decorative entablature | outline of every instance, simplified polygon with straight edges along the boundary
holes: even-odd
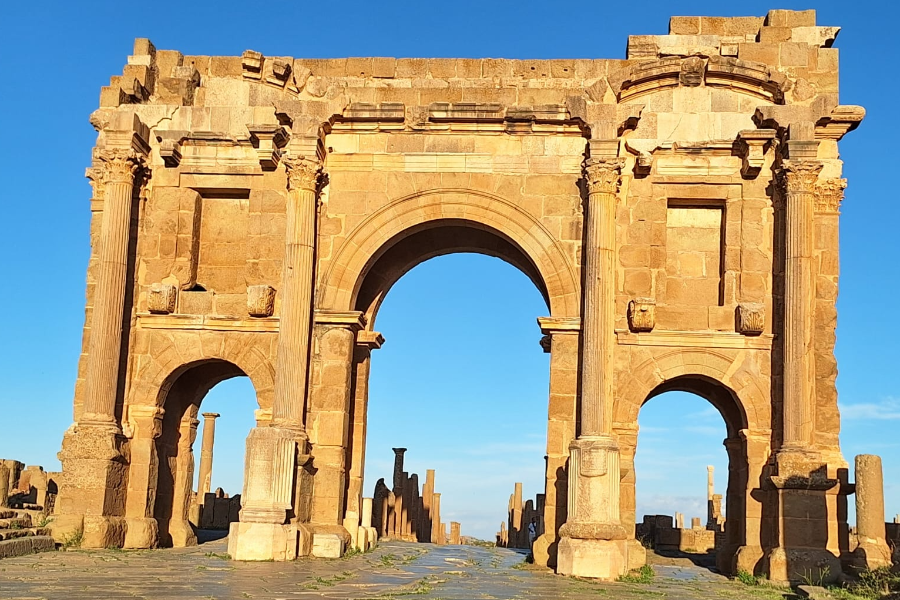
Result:
[[[773,103],[784,103],[784,92],[782,88],[786,80],[782,75],[772,72],[765,64],[719,56],[702,57],[698,55],[684,57],[665,57],[650,61],[643,61],[633,66],[616,92],[619,102],[625,102],[662,89],[681,86],[692,87],[703,85],[722,87],[749,94]]]
[[[504,106],[498,103],[450,103],[436,102],[426,106],[406,106],[402,103],[354,103],[347,107],[342,114],[335,117],[331,126],[331,131],[396,131],[409,130],[425,132],[503,132],[512,134],[543,133],[583,135],[586,128],[582,119],[571,115],[566,105]]]

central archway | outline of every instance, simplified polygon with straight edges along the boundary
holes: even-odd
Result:
[[[563,466],[568,456],[568,444],[575,435],[578,346],[578,323],[580,297],[577,253],[567,252],[544,222],[521,207],[487,192],[468,190],[436,190],[398,199],[359,223],[333,255],[321,277],[317,309],[320,313],[360,315],[359,326],[364,329],[354,337],[335,331],[348,320],[334,327],[319,320],[314,345],[313,389],[307,419],[318,477],[312,511],[313,521],[331,525],[359,515],[365,448],[370,352],[381,344],[374,330],[379,307],[391,286],[416,265],[435,257],[459,252],[483,254],[501,259],[524,273],[540,292],[552,318],[565,323],[565,338],[552,345],[550,398],[547,429],[548,459],[547,468],[549,497],[544,509],[548,529],[558,528],[566,519],[565,476]],[[349,358],[347,401],[343,412],[345,437],[328,433],[338,429],[335,396],[343,358]],[[343,490],[340,498],[325,497],[336,484]],[[345,350],[347,342],[354,344],[351,350]],[[329,505],[336,500],[338,512]]]

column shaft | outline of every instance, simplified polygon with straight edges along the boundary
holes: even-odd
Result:
[[[135,173],[142,165],[142,159],[133,151],[113,150],[101,152],[99,157],[102,164],[101,177],[105,184],[104,203],[98,257],[98,275],[94,293],[84,411],[79,421],[86,423],[101,423],[116,427],[115,406],[117,392],[124,306],[126,293],[130,224]]]
[[[815,380],[813,346],[815,287],[815,274],[813,262],[813,222],[815,202],[815,184],[822,165],[816,162],[786,162],[780,174],[786,209],[785,261],[784,288],[783,444],[784,448],[807,449],[812,445],[815,414]]]
[[[211,489],[211,478],[215,430],[215,421],[220,415],[216,413],[203,413],[204,420],[199,472],[197,499],[197,504],[204,504],[205,494],[209,493]]]
[[[585,166],[585,176],[589,193],[583,244],[584,260],[582,376],[581,437],[610,434],[613,391],[613,365],[615,310],[615,272],[616,236],[615,220],[616,196],[622,159],[589,159]]]
[[[304,432],[304,406],[307,393],[310,339],[313,308],[312,302],[313,286],[317,185],[320,172],[320,163],[309,159],[284,157],[283,161],[288,175],[288,193],[280,319],[273,414],[273,425]]]

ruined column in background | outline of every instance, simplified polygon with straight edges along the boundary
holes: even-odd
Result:
[[[440,501],[441,493],[434,493],[432,496],[432,532],[431,539],[432,543],[439,544],[441,543],[441,536],[443,529],[440,519]]]
[[[211,489],[211,479],[216,420],[220,415],[217,413],[207,412],[202,414],[204,420],[202,437],[197,497],[197,502],[202,504],[205,494],[209,493]]]
[[[0,507],[8,507],[9,485],[9,475],[10,471],[8,467],[0,461]]]
[[[856,455],[855,460],[856,494],[855,492],[858,545],[853,557],[854,563],[861,568],[872,569],[891,566],[891,552],[886,540],[883,479],[881,457],[874,455]]]
[[[459,522],[450,522],[450,536],[449,543],[452,545],[461,545],[461,530]]]

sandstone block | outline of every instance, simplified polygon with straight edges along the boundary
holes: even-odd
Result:
[[[322,558],[340,558],[343,554],[343,540],[336,534],[325,534],[317,533],[313,535],[312,548],[312,556]]]

